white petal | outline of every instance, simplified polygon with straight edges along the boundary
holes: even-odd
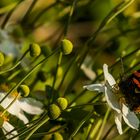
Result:
[[[17,101],[16,101],[8,108],[8,112],[12,114],[13,115],[17,115],[20,110],[19,106],[17,105]],[[4,99],[4,100],[1,104],[2,107],[5,108],[15,99],[11,96],[10,98],[8,95],[8,97]],[[4,93],[0,93],[0,99],[1,99],[6,95]]]
[[[17,101],[15,102],[8,108],[8,112],[16,116],[17,116],[17,115],[20,111],[20,107],[18,106]]]
[[[111,108],[119,113],[121,113],[121,109],[117,96],[111,91],[110,87],[105,87],[105,95],[107,102]]]
[[[17,116],[18,118],[24,122],[24,124],[27,124],[29,122],[27,118],[23,112],[24,111],[20,111]]]
[[[93,91],[104,92],[105,88],[104,90],[104,85],[100,84],[90,84],[92,85],[87,85],[82,87],[85,88],[91,91]]]
[[[41,114],[43,111],[42,106],[43,108],[43,104],[40,102],[34,99],[30,98],[22,98],[18,101],[19,103],[19,105],[21,109],[30,114],[34,114],[32,115],[37,114]]]
[[[138,130],[139,124],[139,119],[137,117],[134,112],[130,111],[130,109],[124,104],[122,104],[122,108],[123,118],[126,124],[132,128]]]
[[[122,114],[120,113],[116,113],[115,117],[115,121],[117,128],[118,131],[120,135],[123,134],[122,127]]]
[[[2,129],[4,133],[5,134],[9,132],[15,128],[9,123],[5,121],[3,124]],[[9,139],[18,134],[17,131],[14,131],[5,137],[8,139]],[[18,140],[18,137],[17,137],[12,140]]]
[[[112,75],[108,72],[108,66],[109,65],[105,64],[104,63],[103,68],[105,80],[107,80],[110,86],[112,86],[116,84],[116,82]]]

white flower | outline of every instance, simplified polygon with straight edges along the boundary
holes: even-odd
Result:
[[[39,114],[43,113],[43,108],[42,110],[43,105],[42,103],[32,98],[18,98],[8,109],[7,111],[13,115],[14,115],[24,122],[24,124],[25,124],[29,122],[27,118],[24,113],[24,111],[29,114],[35,115],[39,115]],[[2,107],[5,108],[13,101],[15,97],[11,95],[9,95],[1,104]],[[3,97],[5,96],[5,93],[0,93],[0,100],[4,98]]]
[[[105,63],[103,66],[104,77],[105,79],[105,84],[97,84],[87,85],[83,87],[91,91],[93,91],[104,92],[105,94],[106,99],[108,104],[115,112],[115,123],[116,123],[119,134],[121,134],[123,133],[122,128],[122,117],[123,119],[127,125],[133,129],[134,129],[138,130],[139,126],[139,120],[135,114],[134,112],[130,111],[130,110],[125,104],[120,102],[119,97],[117,97],[116,93],[113,92],[112,88],[115,84],[116,86],[116,82],[112,75],[108,72],[108,67]]]
[[[3,131],[6,136],[7,139],[13,138],[12,137],[17,135],[18,134],[17,131],[13,131],[12,130],[15,128],[7,121],[4,121],[3,125],[2,126],[2,131]],[[18,140],[20,138],[17,137],[12,140]],[[10,132],[11,130],[12,132],[10,134],[6,135],[9,131]]]

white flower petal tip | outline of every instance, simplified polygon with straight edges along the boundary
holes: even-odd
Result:
[[[115,121],[117,128],[118,131],[121,136],[123,134],[122,125],[122,114],[118,113],[116,113],[115,117]]]
[[[89,89],[87,90],[93,91],[104,92],[104,85],[100,84],[93,84],[89,85],[83,86],[84,89]]]
[[[124,104],[122,104],[122,111],[124,120],[127,125],[134,129],[138,130],[140,122],[138,118],[137,117],[134,112],[130,111],[130,109]]]
[[[103,65],[103,69],[105,80],[107,80],[110,86],[112,86],[116,84],[116,82],[112,75],[108,72],[108,66],[109,65],[105,64]]]
[[[29,121],[25,115],[23,111],[20,111],[17,116],[20,120],[22,120],[24,124],[27,124]]]

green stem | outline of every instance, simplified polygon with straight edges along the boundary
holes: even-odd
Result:
[[[94,138],[102,123],[102,119],[100,118],[101,119],[97,119],[97,123],[95,124],[93,124],[87,137],[87,140],[92,139]]]
[[[55,130],[54,130],[47,132],[37,133],[32,135],[32,137],[38,137],[46,135],[49,135],[54,133],[67,127],[67,124],[64,124],[64,125],[59,128],[58,128]]]
[[[66,25],[64,31],[64,38],[67,34],[69,25],[74,11],[76,5],[76,1],[78,0],[73,0],[73,2],[71,6],[70,11]]]
[[[32,124],[30,123],[29,123],[26,125],[27,124],[25,124],[27,127],[23,127],[23,130],[19,129],[18,128],[19,132],[17,135],[15,135],[11,138],[8,140],[13,140],[15,138],[19,136],[22,136],[28,132],[32,130],[37,126],[38,126],[38,123],[39,125],[41,121],[44,120],[44,117],[45,119],[47,114],[46,113],[44,114],[37,120],[35,120],[35,123],[34,123],[30,126],[29,127],[27,126],[28,124]],[[9,132],[4,136],[6,136],[11,133]],[[15,130],[13,129],[11,132],[12,132]],[[4,140],[5,140],[5,139],[4,138]]]
[[[49,120],[49,117],[48,117],[45,119],[36,126],[29,134],[30,135],[26,135],[28,136],[23,140],[28,140],[33,134],[37,129],[38,129]]]
[[[70,140],[77,134],[80,129],[84,124],[93,114],[93,110],[79,123],[79,124],[72,134],[71,135],[69,139],[67,140]]]
[[[96,138],[96,140],[100,140],[101,135],[103,131],[108,118],[110,113],[110,108],[108,108],[108,109],[103,120],[102,125],[98,134]]]
[[[17,67],[19,64],[20,66],[20,64],[22,60],[26,55],[29,51],[29,49],[27,50],[26,51],[22,56],[16,63],[14,66],[6,70],[0,72],[0,74],[1,74],[11,71]]]
[[[33,1],[28,9],[21,22],[23,23],[27,23],[27,19],[29,15],[29,14],[32,10],[34,6],[38,0],[33,0]]]
[[[102,140],[106,140],[107,137],[111,131],[111,130],[117,125],[113,124],[106,133],[105,135],[102,139]]]
[[[27,77],[28,79],[28,75],[29,77],[39,66],[43,63],[51,56],[59,50],[59,48],[58,48],[53,52],[51,53],[53,54],[51,54],[47,57],[42,60],[30,70],[24,78],[19,82],[18,83],[18,84],[11,89],[0,102],[1,104],[3,102],[6,97],[16,89],[17,89],[17,88]]]
[[[14,11],[18,6],[22,1],[23,3],[23,0],[19,0],[19,1],[15,7],[9,12],[2,23],[1,28],[4,29],[7,23]]]
[[[77,59],[79,60],[76,59],[75,64],[77,63],[78,67],[76,73],[75,71],[75,76],[74,74],[73,78],[66,89],[64,93],[64,96],[69,92],[71,91],[73,86],[78,79],[79,74],[80,72],[79,73],[80,69],[80,68],[84,60],[87,55],[88,51],[88,48],[87,50],[88,47],[84,47],[82,50],[81,54],[81,58]],[[79,57],[79,56],[78,55],[78,57]]]
[[[71,67],[74,63],[77,58],[77,56],[75,56],[70,63],[65,72],[61,81],[59,85],[58,90],[59,91],[65,79],[67,74],[69,71]]]
[[[97,102],[95,103],[87,103],[79,105],[73,106],[68,107],[67,109],[76,108],[85,107],[83,106],[87,106],[91,105],[89,106],[99,105],[106,104],[106,102]]]
[[[55,88],[55,86],[57,75],[58,69],[61,63],[62,58],[63,54],[61,50],[59,56],[58,60],[55,71],[54,80],[53,81],[51,94],[52,96],[52,101],[55,99],[56,95],[53,95],[53,92]]]
[[[44,9],[39,13],[38,14],[30,24],[31,25],[35,24],[43,15],[43,14],[47,13],[45,12],[47,11],[53,7],[58,4],[58,1],[55,2]]]
[[[125,1],[124,1],[120,3],[114,8],[109,12],[109,13],[104,19],[101,23],[96,31],[87,42],[87,46],[92,46],[93,42],[101,30],[109,23],[119,14],[123,11],[136,0],[127,0]]]
[[[15,77],[22,71],[20,69],[14,72],[9,76],[7,80],[10,81]]]

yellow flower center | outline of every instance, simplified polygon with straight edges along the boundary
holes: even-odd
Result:
[[[19,93],[16,91],[15,91],[10,94],[13,98],[17,97],[18,100],[20,97],[21,97]]]
[[[3,115],[3,112],[0,112],[0,117],[3,118],[4,121],[9,121],[9,118],[7,116]]]

